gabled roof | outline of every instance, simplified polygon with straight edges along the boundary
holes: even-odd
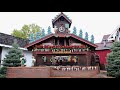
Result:
[[[103,50],[110,49],[113,43],[111,42],[107,42],[105,47],[103,43],[97,43],[95,44],[99,46],[95,49],[98,50]]]
[[[9,45],[0,44],[1,47],[9,48],[13,48],[11,47],[13,46]],[[19,49],[27,51],[27,48],[18,47]]]
[[[23,47],[27,45],[29,41],[28,39],[24,39],[10,35],[2,33],[0,33],[0,44],[3,45],[12,45],[15,39],[17,40],[17,44],[21,47]]]
[[[108,42],[108,36],[109,38],[110,34],[106,35],[104,35],[102,40],[101,43],[103,43],[103,40],[107,40]]]
[[[70,24],[71,26],[72,21],[73,20],[71,20],[62,12],[53,19],[52,20],[52,24],[54,24],[56,20],[57,20],[61,17],[63,16]]]
[[[105,50],[110,49],[111,45],[112,47],[113,42],[108,40],[108,38],[110,35],[109,33],[108,35],[104,35],[102,39],[101,43],[97,43],[95,44],[99,46],[95,49],[98,50]],[[104,40],[106,40],[105,44],[106,43],[105,47],[104,45]]]
[[[97,45],[90,42],[82,38],[80,38],[80,37],[73,34],[70,34],[70,36],[76,39],[78,39],[78,40],[83,42],[89,45],[95,47],[99,47]]]
[[[108,41],[120,41],[120,33],[119,35],[120,31],[120,26],[118,26],[117,29],[116,29],[112,32],[108,38]]]
[[[80,38],[80,37],[73,34],[68,34],[67,33],[66,38],[67,36],[72,37],[87,44],[96,48],[97,47],[99,47],[97,45],[90,42],[84,39]],[[43,41],[52,37],[56,37],[56,35],[55,34],[51,34],[47,36],[45,36],[45,37],[38,40],[34,42],[29,44],[26,46],[24,47],[26,48],[30,47],[34,45]]]
[[[54,36],[54,34],[52,34],[45,36],[45,37],[35,41],[25,46],[25,48],[31,47],[32,46],[38,43],[50,38]]]

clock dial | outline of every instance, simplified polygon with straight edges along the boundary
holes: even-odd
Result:
[[[61,26],[59,29],[60,32],[64,32],[65,30],[65,28]]]

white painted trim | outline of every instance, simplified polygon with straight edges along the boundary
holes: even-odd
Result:
[[[114,33],[113,31],[109,37],[108,36],[108,41],[114,40],[117,41],[119,41],[120,36],[120,32],[119,31],[119,35],[116,40],[115,40],[116,34],[120,27],[119,25],[117,28],[117,29],[114,30]],[[112,37],[114,38],[111,38]]]
[[[12,48],[12,46],[3,44],[0,44],[1,47],[5,47]],[[23,48],[19,47],[19,49],[23,50],[27,50],[27,48]]]

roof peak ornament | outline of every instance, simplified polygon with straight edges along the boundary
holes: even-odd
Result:
[[[54,23],[59,19],[62,17],[69,23],[69,29],[72,23],[72,20],[67,16],[69,15],[66,15],[62,12],[59,13],[59,14],[54,17],[54,19],[52,19],[53,29],[54,27]]]

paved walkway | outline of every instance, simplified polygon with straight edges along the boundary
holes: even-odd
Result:
[[[91,78],[114,78],[112,77],[107,76],[107,71],[103,70],[100,70],[100,73],[97,75]]]

